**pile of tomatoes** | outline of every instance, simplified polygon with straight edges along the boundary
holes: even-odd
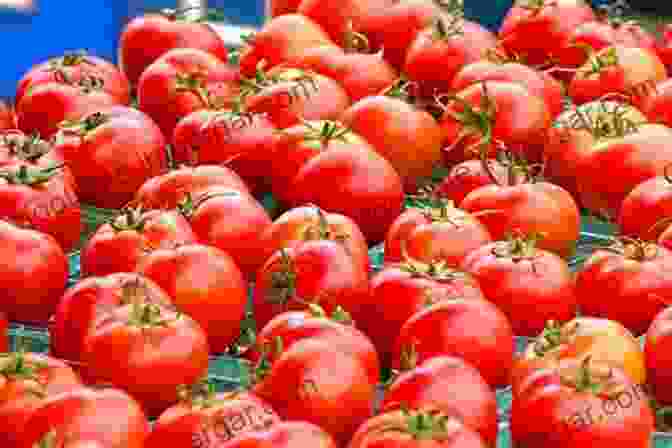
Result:
[[[13,105],[0,106],[0,398],[0,446],[11,448],[250,448],[388,448],[405,447],[496,448],[499,431],[496,391],[511,386],[510,435],[515,446],[565,448],[596,446],[648,447],[654,431],[668,428],[672,391],[672,101],[672,26],[656,36],[635,24],[597,13],[581,0],[516,2],[496,35],[464,17],[458,1],[402,0],[271,0],[272,17],[233,55],[213,27],[182,10],[148,14],[128,22],[119,41],[119,65],[85,53],[70,53],[36,65],[20,80]],[[576,273],[570,267],[586,212],[614,224],[619,233],[593,250]],[[207,378],[212,358],[227,352],[248,366],[250,386],[222,393]],[[49,328],[49,354],[9,349],[9,321]],[[84,206],[120,211],[89,235],[84,233]],[[69,255],[79,248],[82,278],[69,287]],[[372,266],[369,248],[384,246],[384,265]],[[282,208],[272,214],[261,202],[269,193]],[[516,337],[532,338],[524,352],[516,353]]]

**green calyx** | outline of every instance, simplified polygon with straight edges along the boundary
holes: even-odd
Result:
[[[34,167],[26,165],[20,165],[18,169],[0,171],[0,179],[3,179],[13,185],[21,185],[36,186],[48,182],[53,177],[60,172],[64,165],[65,164],[58,164],[51,167],[44,168]]]

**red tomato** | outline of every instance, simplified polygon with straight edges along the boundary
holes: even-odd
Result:
[[[387,412],[376,416],[366,421],[357,431],[347,448],[391,448],[401,446],[408,448],[484,448],[488,446],[478,433],[464,424],[459,418],[432,409],[410,410],[400,410]]]
[[[558,367],[539,370],[528,377],[518,396],[514,397],[511,413],[510,429],[513,443],[517,446],[542,446],[556,448],[563,448],[575,446],[607,447],[648,447],[655,428],[654,416],[643,387],[630,381],[620,369],[597,363],[590,363],[590,357],[583,360],[572,360]]]
[[[262,234],[264,257],[265,261],[278,250],[299,245],[303,242],[311,240],[331,240],[341,243],[356,263],[360,263],[363,271],[368,272],[370,267],[367,242],[361,231],[355,222],[346,216],[336,213],[330,213],[313,205],[304,205],[288,210],[277,218]]]
[[[181,11],[168,10],[161,14],[148,14],[135,18],[126,24],[121,34],[119,44],[119,65],[132,84],[136,84],[147,67],[160,57],[170,50],[177,48],[188,48],[199,49],[213,55],[223,62],[228,62],[228,51],[224,42],[209,24],[198,21],[190,20],[189,15],[190,11]],[[148,46],[148,41],[153,43]]]
[[[25,434],[30,429],[26,425],[32,414],[49,398],[80,386],[80,382],[75,372],[66,364],[59,360],[41,354],[21,352],[11,353],[6,352],[0,356],[0,443],[6,447],[22,446]]]
[[[408,209],[397,218],[389,228],[385,242],[385,262],[398,262],[409,258],[427,263],[441,262],[450,267],[457,267],[470,252],[493,241],[487,228],[474,216],[456,207],[451,203],[443,203],[434,207],[425,209],[415,208]]]
[[[436,121],[428,112],[419,109],[401,99],[383,95],[368,97],[359,101],[346,110],[340,118],[344,125],[363,138],[375,148],[378,153],[389,161],[402,178],[407,192],[416,192],[418,178],[430,178],[436,166],[442,160],[442,131]]]
[[[173,161],[180,164],[200,165],[207,164],[217,165],[224,164],[240,175],[253,192],[265,191],[269,185],[268,178],[271,174],[271,163],[270,156],[277,133],[276,128],[264,114],[238,113],[228,110],[208,110],[204,109],[192,113],[181,120],[175,128],[172,138],[172,151]]]
[[[9,323],[4,313],[0,313],[0,353],[5,353],[9,352],[10,347],[9,330]]]
[[[54,165],[44,168],[24,162],[20,162],[5,166],[0,169],[0,215],[3,219],[24,227],[29,227],[54,237],[65,253],[73,250],[80,240],[82,228],[80,206],[69,170],[63,170],[61,165]]]
[[[30,162],[45,167],[61,164],[65,161],[52,150],[53,146],[51,142],[47,142],[36,135],[28,135],[17,129],[9,129],[5,130],[0,130],[0,166],[21,162]],[[74,181],[68,168],[64,167],[64,171],[68,171],[68,176]]]
[[[670,359],[668,355],[670,348],[671,335],[670,328],[670,321],[672,313],[672,308],[668,307],[658,313],[654,319],[646,334],[645,345],[645,358],[649,384],[652,385],[654,398],[663,405],[669,405],[672,401],[672,388],[670,388],[670,378],[668,373],[670,366]]]
[[[193,167],[187,166],[175,169],[163,174],[149,179],[137,190],[133,201],[147,208],[165,208],[174,209],[190,195],[193,197],[213,186],[236,189],[242,193],[249,193],[248,188],[242,179],[232,170],[223,166],[213,165],[204,165]]]
[[[262,369],[257,369],[256,382],[253,391],[268,402],[284,420],[297,420],[309,422],[319,426],[329,433],[341,445],[345,445],[359,426],[372,415],[377,381],[372,381],[367,374],[367,366],[363,364],[360,358],[339,348],[332,337],[326,336],[299,340],[288,347],[271,363]]]
[[[296,421],[292,422],[281,422],[274,425],[265,431],[260,431],[250,432],[240,436],[230,442],[229,448],[263,448],[269,446],[276,448],[313,447],[326,448],[336,448],[338,446],[331,436],[320,427],[310,423],[302,421]]]
[[[660,24],[658,30],[659,38],[656,43],[656,53],[667,68],[668,74],[672,74],[672,27],[668,24]]]
[[[13,260],[0,265],[0,283],[5,289],[0,305],[0,310],[12,321],[45,324],[55,310],[59,300],[66,287],[68,276],[68,259],[56,240],[49,235],[30,229],[23,229],[0,219],[0,259]]]
[[[272,222],[266,210],[257,200],[245,193],[240,192],[234,189],[217,186],[213,186],[203,191],[192,200],[188,199],[180,205],[181,212],[188,220],[199,241],[203,244],[216,247],[224,251],[231,256],[246,278],[254,278],[257,271],[266,260],[264,243],[262,235]]]
[[[447,356],[438,356],[429,359],[414,368],[399,375],[386,390],[381,408],[383,413],[401,408],[414,409],[437,409],[446,414],[458,417],[466,426],[479,433],[484,442],[489,446],[496,446],[498,429],[497,422],[497,400],[494,392],[475,368],[461,359]]]
[[[461,358],[475,366],[489,385],[494,388],[508,384],[514,353],[514,337],[512,328],[506,316],[492,303],[485,300],[455,299],[441,301],[415,314],[403,325],[395,342],[393,361],[393,368],[403,368],[415,366],[434,356],[447,355]]]
[[[619,322],[638,336],[646,332],[655,316],[668,305],[669,290],[672,286],[672,252],[655,244],[636,240],[625,239],[604,250],[597,250],[583,265],[576,278],[576,291],[581,312],[591,316],[607,318]],[[610,300],[606,301],[600,293],[609,290]],[[633,303],[637,303],[636,307],[626,306]]]
[[[138,81],[137,89],[138,105],[139,109],[148,114],[158,125],[167,139],[171,138],[175,127],[182,118],[197,110],[229,106],[237,92],[236,81],[238,76],[235,69],[213,55],[202,50],[191,48],[175,48],[165,53],[144,70]]]
[[[0,100],[0,130],[13,129],[17,128],[18,124],[17,126],[15,111],[13,106],[8,104],[4,101]]]
[[[624,235],[654,241],[663,233],[669,225],[669,220],[672,215],[672,179],[667,173],[663,176],[655,177],[641,183],[628,194],[622,204],[618,221],[620,232]]]
[[[96,111],[86,115],[79,121],[62,126],[56,137],[57,143],[53,150],[64,159],[66,164],[72,171],[76,180],[80,199],[101,208],[117,209],[122,207],[133,199],[133,195],[145,181],[164,172],[167,167],[167,159],[165,149],[166,142],[159,128],[147,115],[135,109],[120,106]]]
[[[261,399],[246,391],[239,392],[215,393],[211,385],[199,383],[191,387],[184,387],[184,395],[179,403],[164,411],[154,424],[149,438],[145,442],[144,448],[160,448],[170,445],[178,447],[205,446],[216,446],[258,431],[268,429],[280,423],[280,419],[272,408]]]
[[[405,322],[416,313],[440,301],[458,298],[471,299],[485,299],[477,282],[468,274],[448,268],[442,263],[423,264],[413,260],[408,260],[402,263],[388,264],[370,279],[370,293],[367,301],[361,306],[357,316],[358,325],[373,341],[384,365],[389,365],[394,342]],[[368,316],[384,316],[386,325],[381,325],[376,319]]]
[[[48,446],[90,448],[144,448],[144,443],[150,432],[150,427],[145,415],[138,403],[122,391],[115,389],[90,389],[80,388],[78,389],[51,397],[34,413],[27,425],[27,430],[23,436],[24,444],[20,447]]]
[[[176,211],[160,210],[154,210],[144,211],[140,208],[130,208],[125,210],[123,214],[100,226],[88,240],[81,251],[80,261],[82,274],[86,276],[101,276],[119,272],[133,272],[136,268],[140,259],[153,249],[165,245],[195,243],[197,238],[187,220]]]
[[[641,110],[651,122],[662,124],[672,128],[672,80],[667,79],[655,85],[655,89],[650,94],[640,105]]]
[[[670,225],[661,233],[657,241],[659,245],[666,248],[670,250],[672,250],[672,225]]]
[[[276,315],[289,310],[304,309],[307,302],[316,303],[324,307],[327,312],[332,312],[336,306],[341,306],[348,312],[355,312],[368,294],[368,272],[362,270],[361,265],[351,257],[344,246],[338,242],[326,240],[312,240],[276,251],[258,271],[253,296],[255,322],[258,328],[262,328]]]
[[[66,360],[79,368],[80,374],[86,377],[86,367],[82,362],[82,355],[85,350],[86,338],[95,329],[96,323],[100,318],[113,309],[124,306],[139,298],[164,306],[170,306],[172,302],[169,296],[152,281],[145,277],[130,273],[116,273],[105,276],[85,278],[66,291],[60,301],[49,326],[50,340],[50,351],[53,356]]]
[[[62,56],[50,59],[33,67],[19,80],[14,102],[18,103],[25,94],[35,86],[52,82],[71,83],[81,82],[87,79],[94,79],[99,81],[103,90],[118,101],[119,105],[128,105],[130,101],[130,85],[124,74],[114,65],[106,60],[96,56],[88,55],[84,52],[66,53]]]
[[[533,238],[513,237],[507,241],[500,241],[474,250],[463,261],[461,268],[474,276],[486,297],[500,308],[510,320],[515,334],[521,336],[535,336],[544,329],[548,319],[563,322],[571,319],[576,316],[577,298],[574,289],[574,280],[565,260],[548,251],[535,247],[536,242]]]
[[[295,13],[298,7],[302,0],[268,0],[265,4],[267,17],[273,18],[279,16],[288,14]]]
[[[388,228],[401,212],[404,198],[404,193],[401,179],[390,163],[367,145],[342,145],[332,150],[322,152],[303,164],[294,178],[290,189],[292,193],[290,205],[294,206],[313,203],[330,212],[343,214],[356,222],[370,243],[383,240]],[[334,188],[324,188],[325,179],[334,179]]]
[[[153,280],[170,296],[174,305],[181,311],[197,321],[208,337],[209,347],[212,352],[220,353],[225,351],[227,347],[234,343],[240,335],[241,323],[245,315],[246,305],[248,300],[247,285],[239,268],[228,254],[218,248],[197,244],[191,244],[152,251],[142,260],[137,269],[140,273]]]

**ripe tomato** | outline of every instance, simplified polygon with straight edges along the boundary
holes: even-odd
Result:
[[[488,446],[496,446],[498,429],[497,422],[497,399],[493,390],[473,366],[458,358],[447,356],[438,356],[429,359],[414,368],[399,375],[386,390],[381,408],[383,413],[401,408],[414,409],[435,409],[458,418],[467,426],[478,433]]]
[[[667,79],[655,85],[655,89],[651,91],[648,97],[639,105],[642,111],[651,122],[662,124],[672,128],[672,80]]]
[[[9,332],[9,323],[4,313],[0,313],[0,353],[5,353],[9,352],[10,347]]]
[[[184,387],[180,402],[163,412],[156,421],[143,448],[160,448],[168,445],[177,446],[216,446],[244,436],[245,435],[270,428],[280,423],[280,419],[272,408],[260,398],[246,391],[240,391],[216,393],[211,385],[200,383],[193,386]]]
[[[494,388],[508,385],[514,352],[514,337],[512,328],[506,316],[491,302],[485,300],[455,299],[440,301],[415,314],[403,325],[395,342],[393,354],[393,368],[405,368],[415,366],[434,356],[447,355],[461,358],[476,367],[488,384]]]
[[[139,207],[126,209],[124,213],[99,227],[82,248],[80,259],[82,275],[87,276],[102,276],[119,272],[133,272],[136,268],[140,259],[153,249],[165,245],[195,243],[197,238],[187,220],[178,211],[162,210],[151,210],[145,211]]]
[[[615,366],[623,370],[634,383],[641,384],[646,384],[646,371],[644,355],[639,342],[630,331],[617,322],[602,318],[586,317],[578,317],[568,322],[561,324],[555,321],[549,321],[544,329],[527,347],[514,366],[512,383],[516,383],[516,378],[522,380],[526,374],[527,366],[536,364],[544,367],[556,365],[564,359],[582,359],[589,357],[597,363]]]
[[[654,398],[663,405],[669,405],[672,401],[671,389],[669,386],[670,381],[668,371],[670,363],[668,354],[670,349],[670,320],[672,313],[672,308],[668,307],[656,315],[646,334],[645,343],[645,357],[649,383],[652,385]]]
[[[50,235],[54,237],[65,253],[74,249],[80,239],[82,227],[80,206],[70,172],[62,169],[62,165],[54,165],[45,168],[25,162],[20,162],[5,166],[0,169],[0,217],[17,225],[31,228]]]
[[[641,183],[628,194],[622,204],[618,221],[620,232],[624,235],[654,241],[664,232],[669,225],[669,219],[672,215],[672,179],[667,172],[664,176],[654,177]]]
[[[417,178],[430,178],[434,168],[442,159],[442,131],[435,119],[426,111],[419,109],[399,98],[383,95],[376,95],[360,100],[344,111],[340,119],[347,127],[370,143],[378,153],[390,162],[404,182],[406,191],[411,192],[417,191]]]
[[[668,24],[660,24],[658,31],[659,38],[656,43],[656,52],[660,59],[667,66],[668,74],[672,74],[672,27]]]
[[[338,306],[342,306],[347,312],[354,313],[365,299],[368,292],[368,273],[361,268],[361,264],[353,259],[342,244],[328,240],[313,240],[278,250],[266,262],[258,272],[253,295],[254,316],[257,327],[262,328],[276,315],[289,310],[303,310],[307,302],[320,304],[329,314]]]
[[[25,448],[37,446],[56,447],[66,446],[96,448],[142,448],[150,432],[150,426],[139,404],[125,393],[116,389],[92,389],[81,388],[48,398],[45,402],[31,417],[22,438],[25,444],[20,447]]]
[[[30,229],[23,229],[0,219],[0,259],[13,261],[0,264],[0,282],[5,289],[0,305],[0,309],[10,320],[29,323],[45,324],[55,310],[59,300],[66,287],[68,276],[68,259],[56,240],[49,235]]]
[[[247,300],[247,285],[241,272],[232,258],[225,252],[217,248],[198,244],[191,244],[171,248],[159,249],[150,253],[144,257],[136,270],[142,274],[155,281],[171,298],[175,306],[195,320],[207,335],[210,349],[217,353],[222,352],[239,337],[241,321],[245,315]]]
[[[672,252],[655,244],[626,238],[603,250],[597,250],[584,263],[576,278],[576,293],[582,313],[592,316],[610,319],[622,324],[637,336],[646,332],[655,316],[668,305],[669,290],[672,285]],[[610,300],[606,301],[599,291],[605,291],[606,287],[610,293]],[[636,307],[626,305],[636,303]]]
[[[252,191],[261,192],[268,189],[271,162],[270,156],[278,130],[264,114],[239,113],[229,110],[211,110],[203,109],[189,114],[176,125],[172,138],[172,154],[174,163],[196,165],[209,164],[213,165],[224,164],[240,175]]]
[[[398,262],[409,258],[427,263],[431,263],[439,261],[450,267],[457,267],[470,252],[493,241],[487,228],[474,216],[456,207],[451,203],[441,203],[430,208],[421,209],[411,208],[402,213],[390,226],[385,241],[385,262]]]
[[[67,290],[61,299],[49,325],[50,341],[50,351],[53,356],[66,360],[76,366],[82,376],[86,377],[86,367],[82,361],[82,355],[85,350],[86,338],[95,329],[96,321],[113,309],[127,305],[138,298],[167,307],[172,303],[170,297],[152,281],[143,276],[130,273],[116,273],[104,276],[84,278]]]
[[[230,442],[230,448],[262,448],[270,445],[276,448],[291,448],[299,446],[304,447],[311,446],[323,448],[336,448],[338,446],[332,437],[320,427],[310,423],[302,421],[295,421],[291,422],[280,422],[263,431],[250,432],[237,437],[234,441]]]
[[[149,179],[138,189],[135,195],[134,202],[147,208],[163,208],[174,209],[190,195],[195,196],[212,186],[230,187],[244,193],[250,193],[244,181],[232,170],[223,166],[213,165],[202,165],[194,167],[186,166],[172,170],[168,172]]]
[[[587,358],[583,360],[569,360],[557,367],[539,370],[527,378],[519,393],[513,400],[510,426],[512,441],[517,446],[542,446],[555,448],[590,445],[596,447],[649,447],[655,424],[648,398],[642,386],[632,383],[620,369],[592,362]]]
[[[137,86],[138,108],[149,115],[160,128],[167,139],[172,137],[175,126],[184,117],[196,110],[230,106],[237,91],[236,81],[238,77],[235,69],[213,55],[202,50],[190,48],[176,48],[165,53],[145,69],[139,79]]]
[[[8,129],[6,130],[0,130],[0,166],[21,162],[31,162],[43,167],[48,167],[60,164],[64,162],[53,150],[52,143],[44,140],[37,135],[28,135],[17,129]],[[69,171],[68,167],[63,167],[67,174],[74,183],[74,179]]]
[[[147,14],[135,18],[125,25],[120,37],[118,54],[119,65],[132,84],[136,84],[147,67],[170,50],[177,48],[189,48],[198,49],[213,55],[223,62],[228,61],[228,51],[224,42],[210,26],[203,22],[191,20],[188,11],[165,10],[162,14]],[[153,45],[147,45],[148,40]]]
[[[21,446],[22,439],[28,429],[26,423],[44,401],[55,395],[80,386],[80,381],[76,374],[68,365],[57,359],[44,355],[22,352],[8,353],[4,352],[0,357],[0,442],[3,446],[10,447]]]
[[[341,243],[356,263],[361,265],[363,271],[368,272],[370,266],[366,239],[355,222],[346,216],[336,213],[330,213],[313,205],[305,205],[290,209],[277,218],[263,233],[261,237],[263,241],[264,260],[266,260],[278,250],[299,245],[303,242],[311,240],[331,240]]]
[[[17,128],[16,116],[14,108],[12,105],[8,104],[4,101],[0,100],[0,130],[13,129]]]
[[[357,431],[350,442],[347,448],[365,448],[374,447],[389,448],[400,446],[411,448],[429,447],[434,448],[484,448],[488,446],[478,433],[464,424],[459,418],[431,409],[426,409],[414,410],[397,410],[380,414],[366,421]]]
[[[359,357],[341,349],[332,337],[317,337],[299,340],[282,350],[273,362],[261,363],[255,372],[256,382],[252,390],[268,402],[284,420],[297,420],[309,422],[319,426],[329,433],[341,445],[346,444],[358,427],[372,414],[377,382],[369,378],[367,367]]]
[[[26,93],[37,85],[56,82],[69,83],[75,83],[94,78],[99,81],[103,90],[118,101],[119,105],[128,105],[130,101],[130,86],[126,77],[116,66],[104,59],[81,52],[67,53],[34,66],[19,80],[14,102],[18,103]]]
[[[164,172],[167,168],[167,159],[165,149],[166,142],[158,126],[145,114],[135,109],[120,106],[96,111],[86,115],[76,122],[62,125],[56,139],[55,152],[63,157],[67,166],[71,169],[76,180],[80,199],[101,208],[117,209],[122,207],[133,199],[133,195],[145,181]]]

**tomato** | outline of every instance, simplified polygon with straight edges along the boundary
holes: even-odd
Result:
[[[431,409],[423,409],[419,410],[397,410],[380,414],[366,421],[357,431],[347,448],[391,448],[401,446],[412,448],[426,447],[431,448],[484,448],[488,446],[476,431],[468,427],[457,417]]]
[[[189,11],[164,10],[161,14],[146,14],[135,18],[125,25],[120,37],[118,51],[119,65],[132,84],[136,84],[147,67],[170,50],[177,48],[189,48],[198,49],[214,56],[223,62],[228,62],[228,51],[225,44],[212,27],[205,23],[193,20]],[[151,41],[151,45],[146,44]]]
[[[50,353],[54,356],[66,360],[76,366],[82,376],[86,377],[86,367],[83,363],[82,356],[85,350],[86,338],[95,328],[97,320],[113,309],[125,306],[138,298],[167,307],[172,303],[170,297],[152,281],[143,276],[131,273],[116,273],[104,276],[84,278],[68,289],[62,297],[49,324],[50,346]]]
[[[658,56],[667,68],[668,74],[672,73],[672,26],[665,24],[660,24],[658,30],[659,38],[656,43],[656,52]]]
[[[167,139],[171,138],[175,127],[182,118],[196,110],[230,106],[238,90],[236,83],[238,76],[235,69],[213,55],[202,50],[190,48],[175,48],[165,53],[144,70],[138,81],[137,88],[138,108],[149,115],[160,128]]]
[[[390,162],[404,182],[406,191],[412,192],[417,190],[417,178],[430,178],[434,168],[442,159],[442,131],[435,119],[427,112],[419,109],[401,99],[383,95],[368,97],[357,102],[347,109],[340,118],[344,125],[363,138],[375,148],[377,152]]]
[[[540,146],[545,143],[547,131],[551,126],[551,115],[544,98],[531,92],[525,87],[517,83],[497,81],[488,81],[473,84],[457,93],[457,99],[451,99],[441,119],[441,125],[444,132],[444,163],[449,167],[465,160],[476,158],[481,154],[495,155],[502,147],[515,153],[523,155],[531,162],[539,161],[540,157]]]
[[[45,167],[61,164],[65,161],[52,150],[53,146],[52,143],[44,140],[37,135],[28,135],[17,129],[10,129],[6,130],[0,130],[0,167],[20,162],[30,162]],[[67,175],[75,182],[68,168],[64,167],[64,171],[68,172]]]
[[[100,226],[88,240],[81,251],[80,261],[82,274],[86,276],[102,276],[119,272],[134,272],[141,258],[154,248],[161,247],[165,245],[195,243],[197,238],[188,222],[182,215],[175,211],[163,210],[154,210],[144,211],[140,207],[126,209],[123,214]]]
[[[253,78],[261,62],[265,70],[287,61],[299,55],[304,51],[310,48],[324,45],[331,46],[337,46],[322,27],[309,18],[301,14],[292,13],[279,16],[275,16],[265,23],[261,29],[248,39],[241,51],[239,62],[241,75]]]
[[[622,204],[618,221],[620,232],[624,235],[654,241],[664,232],[669,224],[669,219],[672,214],[672,180],[667,173],[663,176],[655,177],[643,182],[636,187],[627,195]]]
[[[30,229],[24,229],[5,221],[0,221],[0,259],[16,261],[20,259],[20,263],[13,262],[3,263],[0,268],[0,283],[5,289],[0,306],[0,310],[12,321],[41,324],[45,324],[55,310],[59,300],[66,287],[68,276],[68,259],[56,240],[49,235]]]
[[[66,53],[61,56],[50,59],[33,67],[19,80],[14,102],[18,103],[28,91],[38,85],[55,82],[74,83],[87,79],[98,79],[103,90],[117,100],[119,105],[128,105],[130,101],[130,86],[126,77],[117,67],[107,60],[81,52],[76,53]]]
[[[387,412],[403,407],[410,409],[438,409],[445,413],[459,418],[465,425],[478,432],[488,446],[496,446],[498,429],[497,422],[497,400],[494,392],[475,368],[461,359],[448,356],[438,356],[429,359],[410,370],[401,373],[386,390],[384,399],[381,405],[382,412]]]
[[[215,165],[202,165],[194,167],[184,166],[149,179],[138,189],[135,195],[134,202],[147,208],[166,208],[171,209],[175,208],[190,195],[193,197],[213,186],[236,189],[242,193],[250,193],[244,181],[233,171],[227,167]]]
[[[276,424],[264,431],[260,431],[250,432],[240,436],[230,443],[230,448],[262,448],[270,445],[276,448],[292,448],[298,446],[311,446],[323,448],[336,448],[338,446],[330,435],[317,425],[302,421],[293,421],[291,422],[281,422]]]
[[[654,416],[643,387],[630,381],[620,369],[586,360],[571,360],[558,367],[540,370],[528,377],[519,394],[513,400],[510,426],[512,441],[517,446],[542,446],[557,448],[576,447],[589,445],[596,447],[648,447],[654,431]]]
[[[451,267],[457,267],[470,252],[493,241],[487,228],[474,216],[456,207],[451,203],[444,202],[426,209],[414,208],[408,209],[397,218],[389,228],[385,242],[385,262],[392,262],[402,261],[407,257],[427,263],[440,261]]]
[[[62,169],[62,165],[54,165],[44,168],[24,162],[20,162],[0,168],[0,216],[4,219],[20,226],[26,226],[50,235],[55,238],[65,253],[73,250],[79,241],[82,229],[80,205],[70,173]]]
[[[20,352],[8,353],[4,352],[0,357],[0,444],[10,447],[20,446],[24,433],[28,428],[26,424],[32,415],[44,401],[55,395],[80,386],[80,381],[76,374],[68,365],[57,359],[42,354]]]
[[[166,142],[159,128],[146,114],[135,109],[120,106],[96,111],[86,115],[79,121],[62,125],[57,136],[54,151],[62,157],[75,176],[80,199],[101,208],[118,209],[131,201],[136,190],[147,180],[162,173],[167,169]]]
[[[582,313],[592,316],[610,319],[622,324],[637,336],[646,332],[655,316],[668,305],[669,290],[672,284],[672,252],[655,244],[626,238],[604,249],[595,251],[584,263],[576,278],[576,292]],[[610,301],[604,301],[604,297],[597,292],[609,290]],[[636,307],[626,305],[636,303]]]
[[[318,425],[331,435],[341,445],[345,445],[359,426],[372,415],[377,381],[372,381],[367,374],[367,366],[363,364],[359,357],[341,349],[332,336],[301,339],[280,352],[273,362],[261,363],[255,371],[256,382],[252,390],[271,405],[284,420],[301,420]]]
[[[189,114],[176,125],[172,139],[172,154],[174,163],[198,165],[209,164],[213,165],[224,164],[240,175],[252,191],[259,192],[267,190],[271,163],[270,156],[276,136],[277,129],[264,114],[238,113],[228,110],[211,110],[203,109]]]
[[[649,95],[640,105],[642,111],[651,122],[662,124],[672,128],[672,82],[670,79],[657,83]]]
[[[643,351],[638,340],[624,327],[620,323],[606,319],[590,317],[578,317],[564,323],[549,321],[544,329],[533,341],[529,343],[519,359],[514,366],[514,370],[512,383],[516,383],[515,377],[522,380],[525,376],[525,371],[529,365],[534,365],[546,367],[556,365],[565,359],[583,359],[587,357],[597,363],[615,366],[623,370],[634,383],[645,384],[647,375]],[[514,396],[517,391],[514,385]]]
[[[370,266],[366,239],[357,225],[353,220],[341,214],[328,212],[313,205],[303,205],[289,210],[278,217],[262,234],[264,257],[265,261],[275,252],[283,248],[299,245],[304,241],[325,239],[339,242],[344,246],[355,262],[361,265],[363,271],[368,272]]]
[[[391,164],[367,145],[355,144],[353,145],[342,145],[331,150],[324,151],[312,158],[301,166],[291,184],[292,197],[289,205],[294,206],[313,203],[330,212],[346,215],[356,222],[370,243],[384,240],[387,229],[402,211],[404,196],[402,180]],[[335,188],[324,189],[324,179],[335,179]]]
[[[0,353],[5,353],[9,352],[10,347],[9,330],[9,323],[4,313],[0,313]]]
[[[404,368],[417,365],[434,356],[447,355],[458,357],[463,359],[475,367],[491,387],[501,387],[508,384],[514,351],[514,337],[512,328],[506,316],[491,302],[485,300],[455,299],[453,300],[442,300],[416,313],[405,322],[396,339],[393,352],[393,368]]]
[[[611,95],[620,95],[636,106],[641,105],[657,83],[665,80],[667,76],[665,67],[653,50],[643,48],[617,45],[607,47],[594,54],[583,66],[579,68],[568,87],[568,94],[574,103],[581,104]]]
[[[14,107],[4,101],[0,100],[0,130],[13,129],[17,128],[16,117]]]
[[[279,16],[288,14],[295,13],[297,9],[302,0],[269,0],[266,3],[266,13],[267,17],[273,18]]]
[[[649,382],[653,389],[653,394],[656,400],[664,405],[669,405],[672,401],[672,396],[670,393],[668,369],[670,363],[668,354],[670,343],[670,324],[671,308],[668,307],[657,314],[647,332],[645,338],[645,359]]]
[[[17,127],[28,134],[39,134],[43,139],[48,139],[58,132],[59,126],[62,122],[70,122],[79,120],[94,111],[112,106],[124,106],[117,99],[104,90],[98,79],[85,78],[79,81],[66,83],[56,82],[50,82],[38,84],[25,93],[16,106]]]
[[[48,398],[45,402],[33,415],[27,425],[27,429],[22,438],[25,444],[20,445],[21,448],[40,446],[51,448],[59,447],[118,448],[142,448],[150,432],[150,427],[145,415],[136,401],[120,390],[108,388],[104,389],[92,389],[81,388]]]
[[[272,408],[261,399],[246,391],[216,393],[212,385],[199,383],[190,387],[185,387],[180,402],[163,412],[156,421],[149,437],[145,443],[144,448],[155,448],[164,447],[168,444],[174,446],[216,446],[258,431],[270,428],[280,423],[280,419]]]
[[[218,353],[225,351],[240,336],[241,322],[244,318],[247,302],[247,285],[243,276],[231,256],[218,248],[197,244],[191,244],[171,248],[159,249],[150,253],[142,260],[137,269],[142,274],[155,281],[171,298],[175,306],[195,320],[207,335],[210,349]]]
[[[361,268],[361,264],[353,259],[342,244],[328,240],[312,240],[276,251],[259,270],[256,279],[253,297],[254,315],[257,328],[262,328],[276,315],[289,310],[303,309],[307,302],[320,304],[329,314],[339,305],[351,314],[355,312],[368,294],[368,273]]]

